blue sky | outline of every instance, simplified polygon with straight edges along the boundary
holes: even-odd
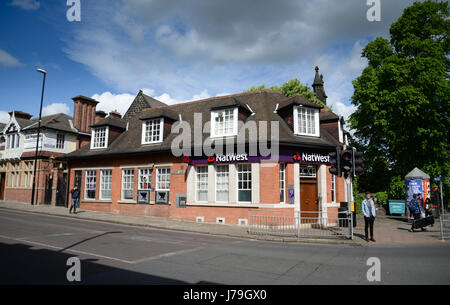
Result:
[[[224,94],[239,93],[253,85],[279,85],[292,78],[298,78],[305,84],[311,85],[314,75],[314,68],[317,64],[323,73],[328,100],[334,111],[346,117],[355,109],[349,104],[353,89],[351,82],[360,74],[366,63],[360,56],[362,48],[377,36],[388,37],[390,26],[412,2],[408,0],[381,0],[381,22],[369,22],[365,16],[369,7],[364,0],[298,0],[294,1],[252,0],[205,1],[197,0],[147,0],[81,0],[81,22],[69,22],[66,17],[68,7],[65,0],[5,0],[0,2],[0,92],[2,99],[0,106],[0,122],[7,122],[9,110],[22,110],[38,116],[42,79],[42,75],[35,70],[41,67],[48,72],[44,100],[44,114],[63,112],[72,115],[72,97],[80,94],[99,99],[98,108],[107,111],[116,109],[123,113],[139,90],[169,104]]]

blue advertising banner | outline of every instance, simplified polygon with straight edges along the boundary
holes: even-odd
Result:
[[[412,180],[406,180],[406,190],[407,202],[409,203],[413,198],[413,194],[417,194],[419,193],[423,194],[423,186],[422,179],[416,179]]]

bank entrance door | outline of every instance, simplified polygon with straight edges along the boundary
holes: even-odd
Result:
[[[301,221],[303,223],[315,223],[319,214],[318,191],[316,173],[316,166],[312,165],[300,165],[300,199]]]
[[[5,173],[1,173],[0,176],[0,200],[4,200],[5,198],[5,187],[6,175]]]

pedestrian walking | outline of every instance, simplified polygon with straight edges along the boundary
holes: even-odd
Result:
[[[414,219],[412,225],[410,230],[409,228],[409,232],[414,232],[414,225],[415,221],[421,218],[424,218],[425,217],[425,213],[421,203],[418,198],[418,194],[414,194],[412,199],[409,204],[409,209],[411,214],[413,215]],[[426,229],[422,227],[421,229],[422,231],[426,231]]]
[[[72,208],[74,212],[75,215],[76,213],[76,209],[79,203],[80,196],[80,192],[77,185],[75,185],[73,189],[71,191],[72,200],[71,201],[71,206],[69,212],[70,213],[72,213]]]
[[[374,202],[371,198],[371,194],[370,192],[366,192],[365,194],[365,198],[362,203],[362,211],[364,216],[365,226],[365,239],[368,243],[369,241],[369,227],[370,229],[370,241],[371,241],[375,242],[373,230],[375,217],[376,217],[376,214]]]

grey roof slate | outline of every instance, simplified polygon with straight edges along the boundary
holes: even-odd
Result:
[[[233,103],[237,103],[240,105],[249,105],[255,113],[253,115],[249,115],[245,122],[255,121],[255,123],[262,121],[279,121],[279,139],[280,145],[294,145],[308,147],[326,148],[330,149],[342,144],[321,126],[320,137],[299,136],[295,135],[284,119],[278,114],[274,112],[277,104],[286,99],[284,95],[279,92],[268,90],[262,90],[200,100],[153,108],[143,109],[140,114],[130,118],[128,129],[119,135],[106,149],[91,150],[88,145],[65,156],[67,158],[102,157],[110,155],[136,154],[162,152],[171,150],[171,143],[179,134],[173,133],[169,133],[161,143],[141,145],[142,119],[152,117],[165,112],[170,112],[177,115],[181,113],[182,121],[188,122],[191,127],[191,139],[193,139],[194,133],[194,113],[201,114],[202,122],[202,129],[206,122],[210,120],[212,109]],[[209,137],[209,133],[203,133],[203,141]],[[269,138],[271,133],[270,122],[267,126]],[[255,142],[254,137],[249,141],[248,136],[246,142]],[[290,100],[295,101],[301,100],[297,97],[295,97]],[[244,130],[240,129],[239,133]]]

